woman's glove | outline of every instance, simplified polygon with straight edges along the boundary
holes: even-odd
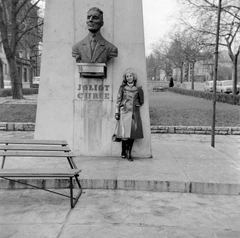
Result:
[[[120,114],[119,113],[115,113],[115,118],[116,120],[120,120]]]

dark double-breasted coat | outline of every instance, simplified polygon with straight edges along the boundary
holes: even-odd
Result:
[[[126,138],[135,139],[139,139],[143,138],[143,133],[142,122],[140,112],[140,107],[143,105],[144,101],[144,96],[143,91],[141,86],[135,85],[131,87],[132,86],[125,85],[121,85],[119,90],[118,92],[116,106],[116,113],[120,113],[119,128],[118,126],[117,137],[120,138]]]

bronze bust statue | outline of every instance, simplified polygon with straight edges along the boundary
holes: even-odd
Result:
[[[100,28],[104,25],[103,18],[103,13],[99,8],[93,7],[87,12],[87,27],[89,31],[89,33],[84,39],[77,43],[72,47],[72,55],[76,60],[77,63],[107,63],[111,58],[119,56],[118,55],[118,48],[103,38],[100,32]]]

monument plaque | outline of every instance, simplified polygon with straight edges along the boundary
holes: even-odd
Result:
[[[80,77],[84,77],[89,78],[93,77],[94,78],[106,78],[107,76],[107,71],[106,64],[104,63],[77,63],[79,71]]]

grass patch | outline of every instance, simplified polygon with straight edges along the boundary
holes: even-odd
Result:
[[[212,126],[212,110],[213,106],[212,101],[200,98],[168,92],[149,92],[150,118],[150,125],[173,126]],[[37,105],[29,104],[0,104],[0,122],[35,122]],[[217,102],[216,105],[216,126],[221,127],[240,127],[240,106]]]
[[[0,104],[0,122],[35,122],[37,105],[21,104]]]
[[[151,125],[174,126],[212,126],[212,118],[213,104],[211,100],[209,100],[168,92],[150,92],[149,95],[150,113]],[[228,104],[224,103],[218,102],[216,104],[216,126],[231,127],[240,127],[240,106]]]

